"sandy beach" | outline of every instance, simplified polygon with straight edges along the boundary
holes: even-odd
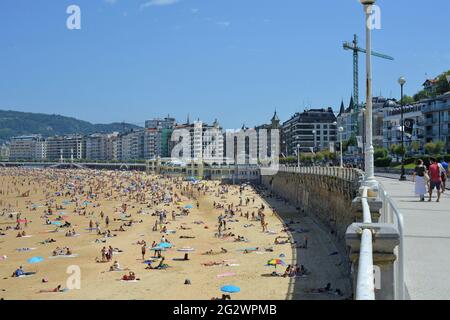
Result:
[[[197,181],[146,174],[142,172],[1,168],[0,176],[0,298],[7,299],[199,299],[206,300],[222,296],[221,287],[225,285],[239,286],[240,292],[230,294],[231,299],[279,300],[284,299],[344,299],[350,296],[350,285],[338,253],[329,234],[306,215],[302,215],[291,205],[265,191],[249,185],[225,185],[218,181]],[[71,275],[66,272],[70,266],[77,266],[81,272],[79,289],[68,288],[67,280]],[[155,257],[150,270],[146,268],[155,251],[161,248],[161,243],[169,243],[170,248],[161,250],[162,260]],[[13,272],[21,266],[27,272],[34,272],[31,276],[12,277]],[[113,248],[113,256],[107,259],[102,254],[102,247]],[[288,265],[297,265],[298,270],[283,277]],[[122,277],[129,275],[130,271],[135,273],[136,280],[123,282]],[[116,261],[122,271],[109,271]],[[267,263],[274,259],[282,260],[276,267]],[[32,257],[44,258],[40,262],[30,263]],[[56,292],[39,292],[54,290],[59,284],[63,290]],[[332,286],[326,290],[319,290],[328,284]],[[146,252],[142,260],[143,246]]]

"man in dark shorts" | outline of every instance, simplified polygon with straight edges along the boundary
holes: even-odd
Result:
[[[437,190],[437,202],[441,201],[440,200],[441,192],[441,186],[442,182],[441,177],[441,171],[438,163],[437,163],[435,158],[430,158],[429,174],[430,178],[429,199],[428,201],[430,202],[432,197],[433,189],[436,188]]]

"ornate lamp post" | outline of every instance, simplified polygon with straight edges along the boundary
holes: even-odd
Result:
[[[338,128],[338,129],[340,136],[340,167],[343,168],[343,153],[342,138],[342,134],[344,130],[344,129],[342,126]]]
[[[401,170],[401,174],[399,180],[401,181],[405,181],[406,179],[405,175],[404,160],[405,153],[404,140],[404,126],[403,101],[403,87],[406,82],[406,80],[403,76],[399,78],[398,83],[400,84],[401,88],[401,104],[400,102],[401,118],[400,124],[401,132],[401,145],[402,155]]]
[[[366,110],[365,114],[366,122],[366,139],[365,162],[366,184],[375,187],[377,184],[374,174],[374,151],[372,135],[373,135],[372,128],[372,70],[371,55],[372,51],[371,46],[371,31],[372,27],[371,20],[372,11],[375,0],[360,0],[361,4],[364,6],[365,14],[366,42]]]

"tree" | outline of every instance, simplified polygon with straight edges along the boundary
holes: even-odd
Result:
[[[394,152],[395,154],[399,156],[404,157],[404,156],[406,153],[406,148],[400,144],[398,144],[395,149]]]
[[[436,146],[435,147],[435,143],[431,142],[429,142],[425,144],[424,148],[427,154],[433,154]]]
[[[450,70],[447,71],[438,76],[438,80],[436,86],[436,94],[438,95],[443,94],[446,92],[450,91],[450,85],[446,77],[448,75],[450,75]]]
[[[435,144],[435,151],[434,149],[435,154],[439,155],[442,154],[445,147],[445,142],[443,141],[438,140]]]
[[[390,146],[390,150],[391,154],[397,155],[396,156],[398,162],[399,158],[404,156],[406,152],[406,148],[400,144],[394,144]]]
[[[419,151],[420,147],[420,142],[418,141],[412,141],[411,144],[411,150],[415,153],[417,153]]]
[[[324,154],[321,152],[317,153],[314,156],[315,161],[322,162],[325,158]]]
[[[414,103],[415,101],[416,100],[412,97],[407,95],[404,95],[403,98],[403,105],[410,105]]]
[[[423,90],[420,91],[413,96],[414,101],[417,102],[421,100],[429,98],[429,95],[427,91]]]
[[[430,142],[426,144],[425,145],[424,147],[427,154],[432,155],[437,155],[442,154],[445,144],[443,141],[437,141],[435,142]]]
[[[376,149],[375,147],[374,158],[375,160],[381,158],[386,158],[388,154],[388,150],[385,148],[381,147],[377,147]]]
[[[301,153],[300,158],[302,162],[311,163],[313,158],[313,155],[309,153]]]

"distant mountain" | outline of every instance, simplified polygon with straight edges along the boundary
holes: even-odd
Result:
[[[132,129],[137,129],[141,127],[132,124],[124,123],[98,124],[93,124],[89,122],[59,115],[50,115],[46,114],[0,110],[0,141],[5,141],[15,136],[33,134],[40,134],[46,137],[56,135],[61,135],[78,133],[83,134],[118,132],[129,131]]]

